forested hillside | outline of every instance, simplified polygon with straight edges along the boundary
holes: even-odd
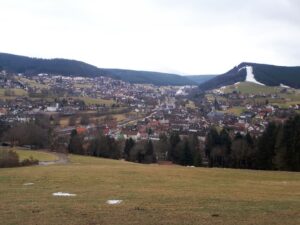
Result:
[[[89,77],[102,76],[106,76],[118,79],[132,83],[144,83],[158,85],[196,85],[196,82],[191,80],[186,77],[174,74],[160,73],[156,72],[138,71],[133,70],[111,69],[105,69],[94,66],[80,61],[64,59],[47,59],[33,58],[3,53],[0,53],[0,68],[9,72],[14,73],[22,73],[29,76],[32,75],[36,75],[41,73],[56,74],[67,76],[80,76]]]
[[[225,73],[215,77],[210,80],[199,85],[200,90],[208,90],[222,87],[223,86],[231,85],[238,82],[246,81],[247,74],[246,67],[251,67],[253,70],[254,79],[258,82],[268,86],[278,86],[283,85],[295,88],[300,88],[300,67],[291,67],[268,65],[264,64],[248,63],[244,62]]]

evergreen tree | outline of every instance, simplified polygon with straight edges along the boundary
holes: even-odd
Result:
[[[151,140],[149,139],[145,144],[144,148],[145,156],[144,163],[152,163],[156,162],[156,156],[155,156],[153,144]]]
[[[83,155],[84,153],[83,145],[83,141],[82,137],[81,137],[77,134],[76,130],[73,130],[71,133],[71,137],[69,142],[68,149],[69,152],[75,154],[79,154]]]
[[[257,169],[270,170],[274,168],[274,164],[273,160],[275,155],[275,150],[276,140],[278,132],[278,128],[276,124],[274,122],[270,122],[263,134],[262,135],[259,139],[255,158],[256,164]]]
[[[190,147],[190,145],[188,139],[184,139],[181,151],[181,158],[180,163],[183,165],[192,165],[194,164],[192,151]]]
[[[189,143],[191,150],[193,158],[193,165],[196,166],[201,166],[202,164],[202,156],[200,150],[199,142],[198,138],[196,134],[194,134],[189,136]]]
[[[129,160],[130,152],[133,147],[134,147],[135,143],[133,139],[131,138],[127,139],[126,139],[125,143],[124,152],[124,158],[127,160]]]
[[[246,167],[250,169],[256,168],[255,167],[255,158],[256,148],[256,144],[255,139],[253,139],[251,135],[248,132],[245,137],[245,138],[247,145],[247,152]]]
[[[219,150],[216,150],[220,148],[216,148],[220,143],[220,138],[218,133],[216,129],[215,128],[211,128],[207,134],[206,136],[205,145],[205,154],[209,161],[209,166],[212,167],[214,166],[214,157]]]
[[[232,146],[231,159],[232,163],[231,165],[235,168],[246,168],[247,166],[248,145],[247,140],[246,142],[245,138],[237,138],[233,141]]]
[[[177,133],[172,133],[170,136],[170,148],[169,153],[171,154],[168,154],[170,160],[172,160],[174,162],[179,162],[180,160],[180,156],[179,152],[177,148],[177,146],[180,142],[181,141],[180,138],[179,134],[176,132]]]
[[[230,164],[231,145],[231,140],[228,132],[227,129],[223,128],[220,133],[220,144],[223,150],[223,152],[222,150],[223,155],[221,159],[222,163],[221,161],[223,167],[229,166]]]
[[[159,140],[156,144],[155,146],[157,157],[158,155],[158,159],[162,160],[166,160],[168,157],[168,150],[170,150],[170,145],[167,135],[164,133],[159,136]]]
[[[275,148],[276,155],[275,160],[276,168],[282,170],[296,171],[300,171],[300,116],[296,114],[296,116],[291,118],[287,120],[284,126],[280,126],[277,136],[277,140]]]

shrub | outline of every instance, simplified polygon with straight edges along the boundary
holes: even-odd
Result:
[[[0,149],[0,168],[15,167],[19,166],[19,158],[16,152],[15,151],[2,149],[1,151]]]
[[[39,164],[39,160],[35,159],[34,159],[31,155],[29,159],[25,159],[21,161],[20,165],[22,166],[26,166],[37,165]]]

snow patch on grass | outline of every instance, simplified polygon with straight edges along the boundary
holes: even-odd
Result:
[[[52,194],[53,196],[68,197],[72,197],[76,196],[76,194],[72,194],[63,192],[57,192]]]
[[[283,84],[280,84],[280,87],[287,88],[292,88],[288,86]]]
[[[107,200],[106,203],[110,205],[114,205],[119,204],[123,202],[122,200]]]

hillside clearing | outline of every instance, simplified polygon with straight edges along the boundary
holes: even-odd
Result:
[[[300,174],[288,172],[272,172],[224,169],[194,168],[175,166],[143,165],[111,160],[69,155],[72,163],[64,165],[53,165],[45,167],[29,167],[6,169],[0,169],[0,211],[2,223],[7,224],[66,224],[70,225],[81,224],[179,224],[300,224]],[[58,198],[51,195],[58,192],[67,193],[73,193],[77,195],[70,198]],[[109,205],[105,203],[112,199],[120,199],[123,203],[116,205]],[[33,182],[34,185],[24,186],[23,183]]]
[[[74,99],[76,99],[84,101],[86,105],[87,103],[87,105],[100,104],[98,105],[104,104],[108,106],[110,106],[116,102],[112,100],[108,100],[99,98],[83,97],[79,97],[75,98],[74,96]]]
[[[0,88],[0,98],[3,99],[13,99],[20,96],[27,96],[27,92],[25,90],[16,88],[7,89],[3,88]],[[11,95],[10,96],[6,96],[5,94],[5,90],[6,92],[7,90],[11,92]]]
[[[240,83],[232,85],[227,86],[224,91],[224,93],[232,93],[233,91],[237,91],[243,94],[262,94],[260,93],[269,94],[273,94],[278,93],[285,88],[279,87],[265,86],[250,82],[240,82]]]
[[[45,152],[38,151],[32,150],[19,150],[21,149],[17,150],[16,151],[19,156],[20,160],[29,159],[31,157],[40,161],[53,161],[58,160],[58,157],[53,154]]]
[[[2,148],[3,149],[7,149],[11,150],[16,151],[19,157],[19,160],[29,159],[31,157],[40,161],[53,161],[58,160],[58,157],[54,154],[43,151],[34,150],[30,150],[22,148],[16,147],[12,148],[4,147],[0,147],[0,152]]]

